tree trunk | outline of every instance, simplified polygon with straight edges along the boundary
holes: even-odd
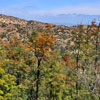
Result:
[[[39,89],[40,77],[40,64],[41,60],[39,58],[38,60],[38,66],[37,75],[36,88],[36,100],[38,100],[39,96]]]
[[[50,100],[54,99],[53,98],[53,93],[52,89],[53,87],[51,81],[50,83]],[[52,65],[50,67],[52,70]]]

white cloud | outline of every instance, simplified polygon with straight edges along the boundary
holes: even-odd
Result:
[[[53,15],[64,14],[68,14],[71,13],[69,14],[74,13],[80,14],[93,15],[100,15],[100,7],[89,7],[85,6],[87,7],[82,6],[84,7],[80,6],[75,6],[73,7],[67,7],[56,9],[48,10],[44,10],[34,11],[30,12],[31,14],[36,15]]]
[[[47,10],[27,10],[23,8],[15,7],[11,7],[3,9],[4,8],[0,8],[0,13],[9,15],[19,17],[28,19],[33,18],[35,18],[39,16],[42,17],[40,16],[45,16],[46,15],[47,16],[52,15],[53,16],[61,14],[70,14],[74,13],[79,14],[94,15],[100,15],[100,7],[96,7],[95,5],[95,7],[87,6],[74,6],[70,7],[67,7],[55,9]]]

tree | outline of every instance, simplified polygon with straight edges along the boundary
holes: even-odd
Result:
[[[45,33],[41,33],[40,36],[36,36],[35,40],[34,38],[32,42],[29,42],[29,47],[34,51],[36,59],[37,59],[37,68],[36,83],[36,100],[38,100],[39,96],[37,95],[39,95],[39,91],[40,77],[40,66],[41,62],[45,57],[52,48],[53,50],[54,42],[53,34]]]

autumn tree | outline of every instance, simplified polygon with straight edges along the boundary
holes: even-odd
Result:
[[[48,51],[49,53],[51,49],[52,50],[54,45],[54,41],[53,34],[49,34],[46,30],[46,33],[42,33],[38,36],[35,36],[35,39],[34,37],[32,42],[29,42],[29,49],[30,47],[32,51],[34,51],[35,56],[37,60],[37,67],[36,82],[36,100],[38,100],[39,96],[37,95],[39,95],[39,91],[40,77],[40,69],[41,61],[46,58],[45,57],[48,53]]]

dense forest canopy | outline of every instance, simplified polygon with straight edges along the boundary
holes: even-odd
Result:
[[[17,34],[12,34],[14,35],[9,36],[9,39],[4,39],[1,35],[0,42],[0,100],[100,100],[100,25],[96,25],[96,23],[92,21],[92,24],[87,26],[85,29],[83,25],[79,25],[74,28],[70,31],[70,43],[66,44],[66,48],[67,49],[63,50],[59,46],[59,41],[57,41],[55,37],[56,33],[52,33],[52,31],[50,31],[50,27],[47,27],[47,29],[41,33],[37,31],[33,31],[32,34],[28,35],[28,39],[26,40],[21,40]]]

